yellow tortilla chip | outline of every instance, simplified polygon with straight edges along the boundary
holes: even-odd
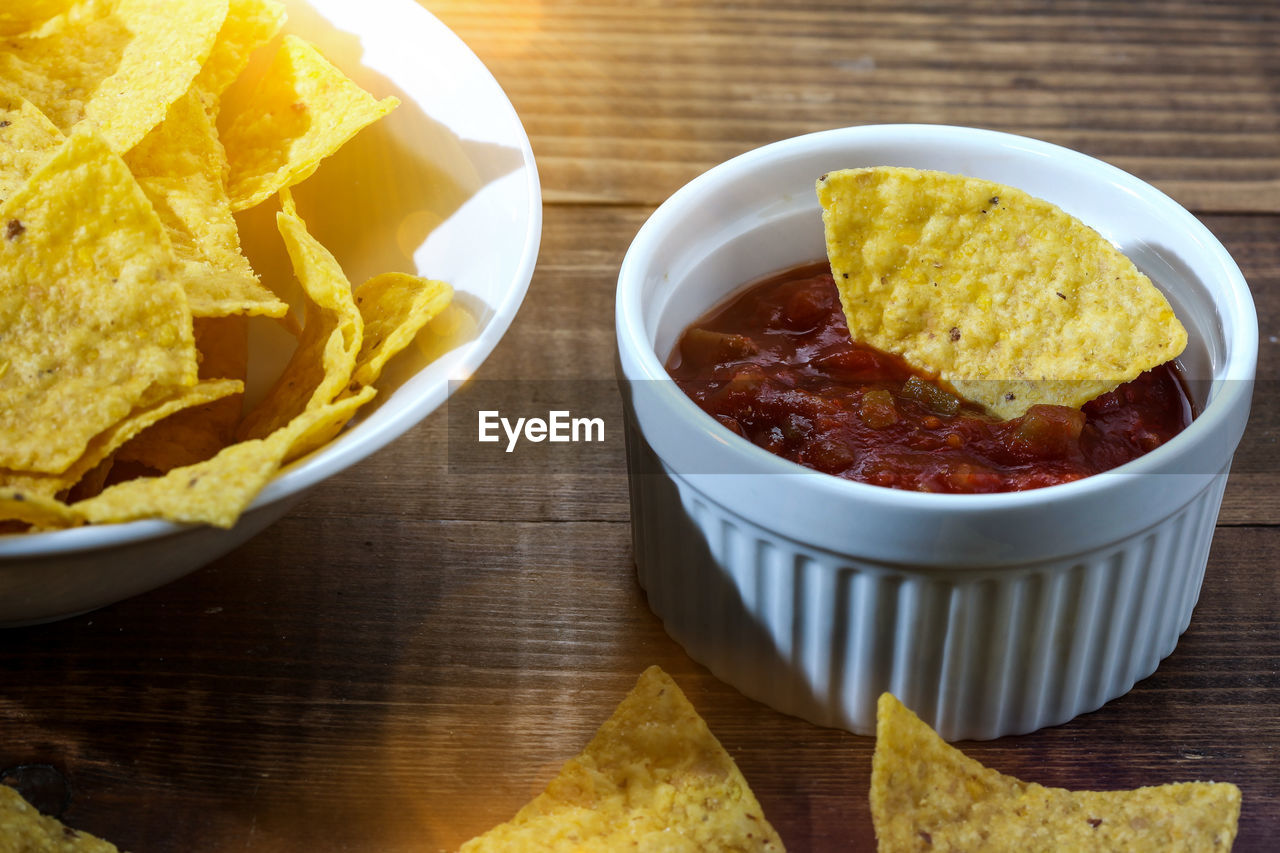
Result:
[[[356,393],[376,382],[384,365],[412,341],[419,330],[449,305],[453,291],[446,283],[401,273],[385,273],[371,278],[355,290],[354,299],[363,321],[363,344],[357,357],[349,386],[340,395]],[[343,424],[335,424],[328,435],[317,429],[304,441],[297,442],[286,459],[292,459],[308,453],[331,440],[342,428]]]
[[[211,459],[197,464],[174,469],[161,477],[133,479],[107,488],[99,495],[72,505],[70,509],[92,523],[110,523],[152,518],[230,528],[262,489],[277,472],[295,441],[302,440],[314,430],[326,430],[332,423],[348,421],[357,409],[372,396],[372,389],[367,393],[311,409],[266,438],[250,440],[228,446]]]
[[[84,118],[86,103],[117,66],[131,38],[128,28],[113,14],[91,14],[76,22],[46,35],[10,40],[0,52],[0,87],[29,101],[42,111],[61,132],[66,133]]]
[[[1034,850],[1079,851],[1093,850],[1156,851],[1229,851],[1235,838],[1241,800],[1239,788],[1227,783],[1180,783],[1122,791],[1070,791],[1024,782],[986,767],[947,744],[888,692],[879,698],[870,798],[872,815],[880,853],[934,850],[976,850],[1017,853]]]
[[[102,13],[85,16],[45,36],[11,40],[0,54],[0,84],[37,105],[64,134],[82,120],[89,120],[118,153],[127,151],[163,119],[170,104],[187,91],[208,55],[227,12],[228,0],[116,0],[95,6]]]
[[[14,789],[6,785],[0,785],[0,849],[14,853],[117,853],[117,847],[111,843],[65,825],[53,818],[41,814]]]
[[[950,383],[959,393],[1004,418],[1020,415],[1037,402],[1076,407],[1182,353],[1187,335],[1166,299],[1134,264],[1093,230],[1053,205],[1014,188],[979,179],[912,169],[883,167],[830,172],[818,181],[829,259],[853,339],[904,357],[909,363]]]
[[[366,387],[353,394],[344,396],[333,403],[320,408],[330,413],[327,417],[308,420],[302,416],[297,420],[304,420],[306,424],[293,430],[291,440],[283,458],[284,464],[297,460],[333,440],[354,417],[358,409],[373,399],[377,392],[373,387]],[[308,413],[317,409],[311,408]]]
[[[289,306],[261,283],[241,251],[237,226],[223,185],[226,156],[215,129],[194,89],[174,101],[164,120],[124,157],[165,225],[181,268],[180,274],[194,317],[218,317],[233,314],[254,314],[277,317],[285,316]]]
[[[80,458],[60,474],[42,474],[0,469],[0,487],[17,490],[27,495],[54,497],[73,486],[114,452],[152,425],[170,417],[242,392],[244,384],[238,380],[223,379],[201,382],[189,388],[181,388],[170,397],[156,404],[137,410],[92,438]]]
[[[454,291],[447,283],[398,272],[376,275],[355,289],[354,299],[363,319],[364,329],[362,346],[357,358],[353,381],[360,385],[373,385],[387,361],[406,347],[421,329],[450,303]]]
[[[31,103],[17,96],[7,96],[0,92],[0,204],[20,189],[33,174],[59,150],[65,140],[64,135]]]
[[[122,160],[94,135],[79,132],[14,195],[0,207],[0,328],[5,329],[0,355],[0,467],[47,473],[64,472],[83,452],[90,439],[165,389],[194,384],[197,370],[191,319],[184,293],[175,279],[172,254],[161,224]]]
[[[658,667],[650,667],[581,754],[569,761],[541,794],[525,806],[512,820],[462,845],[461,853],[488,851],[608,851],[629,849],[675,851],[782,851],[783,845],[736,765],[672,679]]]
[[[74,4],[75,0],[5,0],[4,6],[0,8],[0,36],[7,36],[31,31],[50,19],[66,11]]]
[[[32,494],[19,489],[0,486],[0,534],[6,532],[9,522],[21,522],[36,530],[59,529],[79,525],[83,520],[80,514],[55,498]],[[0,830],[2,830],[4,817],[0,813]]]
[[[236,392],[175,413],[151,426],[119,448],[115,455],[121,462],[134,462],[160,473],[209,459],[232,442],[241,414],[243,394]],[[196,347],[200,354],[199,377],[203,380],[235,380],[242,384],[247,376],[248,344],[248,319],[242,315],[217,318],[197,318],[194,323]]]
[[[378,101],[346,77],[309,44],[296,37],[287,36],[251,95],[231,114],[224,114],[222,139],[230,161],[229,193],[233,210],[247,209],[309,176],[321,162],[363,128],[392,110],[399,103],[394,97]]]
[[[239,438],[259,438],[271,433],[309,408],[330,403],[349,384],[362,343],[362,319],[354,303],[350,285],[339,264],[327,250],[307,232],[305,224],[298,216],[291,195],[286,191],[281,195],[283,208],[276,218],[297,278],[306,296],[305,322],[296,351],[280,376],[256,408],[246,416],[238,431]]]
[[[217,98],[234,82],[247,66],[254,50],[270,41],[283,26],[287,16],[283,5],[275,0],[230,0],[227,14],[209,56],[197,77],[193,86],[203,95],[211,115],[216,115]]]

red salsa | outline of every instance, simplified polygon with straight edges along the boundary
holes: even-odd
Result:
[[[686,330],[666,365],[674,380],[696,403],[726,427],[771,452],[805,466],[856,481],[909,490],[970,493],[1026,490],[1074,480],[1116,467],[1161,445],[1189,425],[1194,412],[1177,366],[1171,361],[1077,409],[1035,404],[1022,416],[1005,422],[960,399],[898,358],[851,340],[833,280],[824,262],[795,269],[752,286]]]

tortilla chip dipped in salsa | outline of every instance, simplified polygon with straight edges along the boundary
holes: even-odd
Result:
[[[976,178],[899,167],[874,167],[829,172],[818,181],[829,261],[853,339],[899,356],[1002,418],[1017,417],[1039,402],[1075,408],[1181,354],[1188,336],[1165,297],[1134,264],[1092,229],[1055,206],[1015,188]]]
[[[879,698],[870,795],[871,811],[880,853],[938,850],[980,850],[992,853],[1023,853],[1038,850],[1185,853],[1230,850],[1236,834],[1242,794],[1230,783],[1188,782],[1117,791],[1071,791],[1025,782],[986,767],[949,745],[891,694],[885,693]]]
[[[489,851],[607,851],[616,850],[711,851],[783,851],[783,846],[737,767],[673,680],[658,667],[649,667],[581,754],[570,760],[542,793],[520,810],[513,819],[462,845],[461,853]]]

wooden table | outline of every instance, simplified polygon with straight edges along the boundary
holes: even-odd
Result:
[[[618,440],[547,465],[493,469],[467,461],[465,432],[485,389],[525,379],[530,394],[589,393],[610,405],[614,282],[623,251],[651,209],[685,181],[732,154],[803,132],[858,123],[929,122],[982,126],[1038,136],[1108,160],[1160,186],[1198,215],[1232,252],[1253,288],[1261,321],[1261,353],[1254,416],[1230,480],[1199,606],[1175,653],[1129,694],[1066,726],[964,748],[1000,770],[1053,786],[1107,788],[1194,779],[1234,780],[1245,792],[1237,850],[1267,850],[1280,834],[1280,475],[1276,462],[1280,393],[1280,9],[1270,0],[1215,3],[1015,0],[937,3],[800,1],[424,0],[489,65],[525,122],[539,161],[546,202],[541,257],[522,313],[470,389],[395,444],[323,486],[278,525],[226,558],[164,588],[74,620],[0,633],[0,768],[25,764],[28,783],[45,773],[42,805],[132,851],[445,851],[516,812],[589,738],[646,665],[658,663],[675,677],[740,766],[790,850],[873,849],[867,798],[872,740],[794,720],[746,699],[689,659],[649,611],[631,565],[625,473]]]

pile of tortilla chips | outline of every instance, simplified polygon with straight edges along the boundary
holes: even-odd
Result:
[[[277,0],[7,0],[0,12],[0,529],[43,529],[150,518],[230,526],[280,467],[330,440],[372,396],[381,369],[453,296],[448,284],[390,272],[353,289],[334,257],[310,235],[288,192],[358,131],[394,109],[396,100],[372,98],[306,42],[281,32],[286,14]],[[279,294],[287,283],[262,282],[242,252],[235,212],[279,198],[278,228],[302,291],[301,325]],[[248,318],[275,318],[298,337],[296,351],[275,384],[250,412],[241,411],[248,360]],[[240,80],[258,50],[268,59],[260,76]],[[234,82],[240,94],[233,102],[222,97]]]
[[[1072,851],[1229,851],[1234,843],[1241,802],[1240,789],[1229,783],[1179,783],[1120,791],[1070,791],[1028,783],[988,768],[951,746],[889,693],[881,695],[877,711],[877,737],[869,798],[879,851],[976,850],[1016,853],[1039,850]]]
[[[853,339],[899,356],[1002,418],[1017,417],[1034,404],[1078,406],[1180,355],[1188,336],[1163,293],[1124,255],[1092,229],[1054,205],[1015,188],[971,177],[898,167],[875,167],[832,171],[818,180],[828,257]]]
[[[648,669],[583,751],[564,765],[555,779],[511,820],[464,844],[461,853],[523,850],[564,851],[662,850],[667,851],[783,851],[783,846],[737,766],[672,679],[656,665]]]

